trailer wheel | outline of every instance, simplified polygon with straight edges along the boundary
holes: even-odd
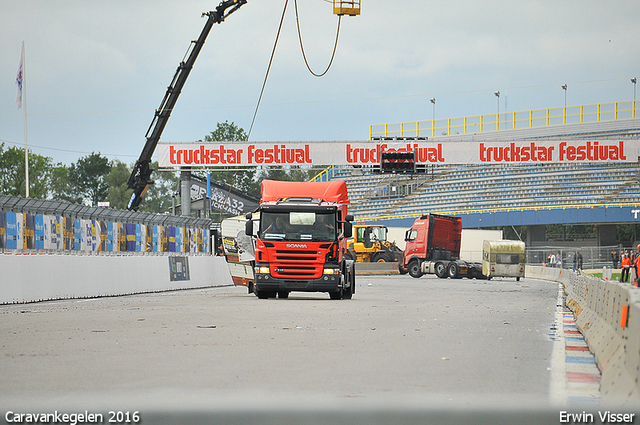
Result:
[[[458,278],[459,276],[460,269],[459,265],[454,262],[451,262],[447,268],[448,276],[453,279]]]
[[[421,270],[421,265],[419,261],[420,260],[411,260],[408,266],[408,272],[411,277],[416,278],[420,278],[423,274]]]
[[[447,265],[443,262],[437,262],[434,267],[434,269],[435,273],[438,278],[446,278],[447,276]]]

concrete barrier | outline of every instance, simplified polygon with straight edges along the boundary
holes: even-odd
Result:
[[[363,275],[380,274],[399,274],[399,266],[397,262],[375,262],[371,263],[356,263],[355,265],[356,275],[363,274]]]
[[[30,255],[0,255],[0,304],[33,302],[47,300],[122,295],[233,284],[224,258],[201,255],[176,257],[171,261],[169,256],[126,255],[122,256]]]
[[[525,277],[543,279],[558,282],[564,285],[566,296],[566,305],[573,311],[576,318],[576,325],[583,335],[591,351],[602,374],[600,387],[602,404],[606,406],[625,406],[637,408],[640,406],[640,289],[630,285],[601,279],[567,270],[533,266],[526,266]]]

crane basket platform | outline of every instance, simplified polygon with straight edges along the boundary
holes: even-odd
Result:
[[[333,4],[334,14],[339,15],[344,15],[355,16],[360,15],[360,0],[349,0],[343,1],[333,0]]]

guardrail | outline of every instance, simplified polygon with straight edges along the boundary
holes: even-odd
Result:
[[[635,118],[640,116],[640,104],[635,101],[630,101],[550,108],[524,111],[489,114],[452,118],[370,125],[370,139],[377,137],[429,137],[470,134],[494,131],[544,127],[555,125],[608,121],[612,121]]]
[[[184,253],[211,254],[211,247],[209,241],[211,220],[131,211],[100,207],[92,207],[61,201],[56,201],[0,195],[0,253],[11,254],[52,254],[56,253],[90,255],[122,253],[152,253],[156,255],[164,253]]]

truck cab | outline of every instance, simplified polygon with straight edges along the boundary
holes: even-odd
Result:
[[[256,235],[254,293],[260,298],[287,298],[292,291],[313,292],[328,292],[332,299],[350,299],[355,292],[355,274],[354,261],[346,258],[346,240],[352,234],[351,216],[347,214],[348,199],[345,182],[282,182],[263,180],[262,201],[258,209],[259,223]],[[254,235],[254,222],[248,213],[245,234]]]
[[[405,234],[404,266],[412,277],[418,278],[425,274],[434,274],[440,278],[459,278],[463,277],[472,278],[482,278],[482,264],[461,260],[460,255],[462,228],[462,219],[459,217],[434,214],[426,214],[416,219],[412,226]]]

